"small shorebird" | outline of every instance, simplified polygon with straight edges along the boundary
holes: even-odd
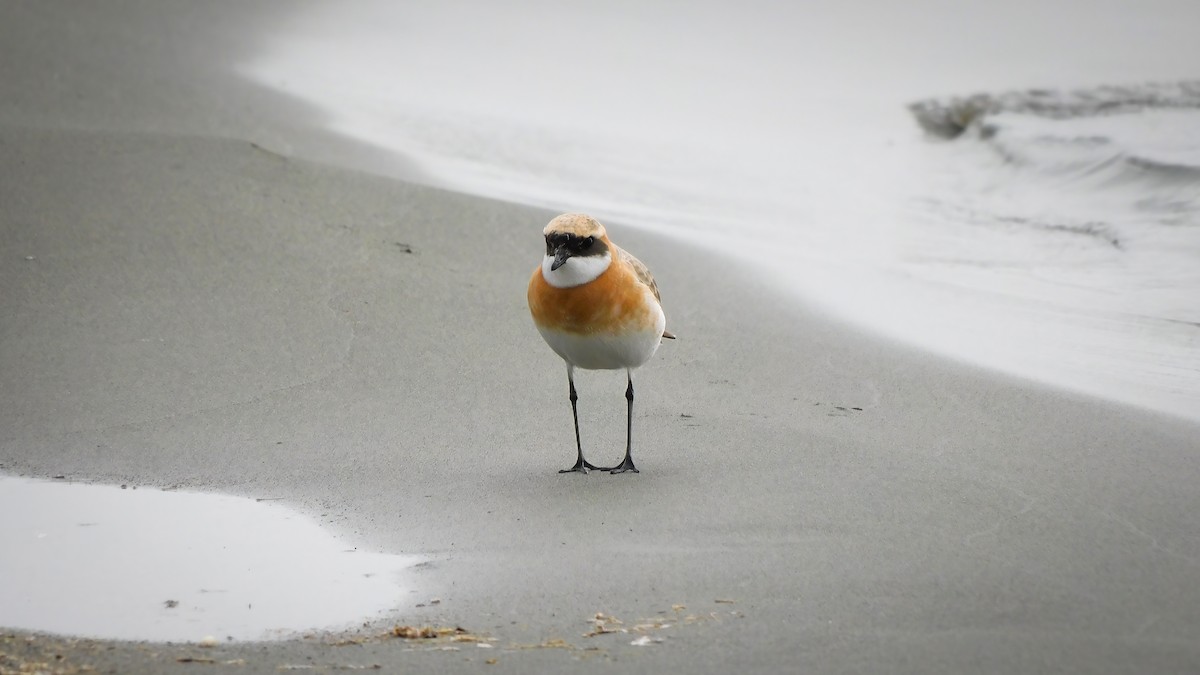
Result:
[[[648,361],[656,351],[663,338],[675,339],[665,328],[665,320],[656,283],[645,265],[609,240],[604,227],[593,218],[582,214],[563,214],[554,218],[544,229],[546,252],[541,265],[535,269],[528,287],[528,302],[535,325],[549,346],[566,362],[577,447],[577,462],[573,467],[559,472],[585,472],[589,469],[606,470],[612,473],[637,472],[631,457],[633,391],[632,370]],[[584,460],[580,441],[574,373],[576,367],[587,369],[625,369],[627,374],[627,446],[623,462],[615,467],[597,467]]]

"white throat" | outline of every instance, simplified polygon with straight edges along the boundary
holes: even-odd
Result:
[[[542,274],[547,283],[558,288],[568,288],[583,285],[594,280],[607,270],[611,262],[611,253],[606,250],[602,256],[579,256],[568,258],[563,265],[556,270],[550,269],[554,260],[554,255],[546,255],[542,264]]]

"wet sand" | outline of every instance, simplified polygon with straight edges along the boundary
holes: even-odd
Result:
[[[275,672],[285,666],[365,666],[447,673],[487,665],[499,673],[542,669],[725,672],[1188,672],[1200,667],[1200,464],[1200,428],[1175,419],[1047,389],[922,354],[847,328],[795,303],[752,271],[688,246],[609,222],[610,234],[654,269],[675,335],[638,377],[634,451],[641,475],[558,475],[574,455],[564,369],[533,329],[524,302],[525,283],[541,255],[540,229],[553,213],[425,188],[395,179],[411,169],[363,151],[360,166],[392,176],[354,171],[360,149],[321,133],[317,116],[230,79],[193,70],[212,63],[167,56],[204,53],[215,36],[244,47],[277,7],[187,9],[188,3],[114,3],[92,17],[76,6],[8,5],[2,11],[0,153],[0,470],[9,474],[280,498],[368,550],[426,555],[430,562],[414,572],[422,594],[352,640],[318,635],[284,642],[203,647],[69,641],[8,630],[4,658],[128,672],[187,672],[198,658],[242,672]],[[585,449],[594,462],[619,460],[624,429],[623,375],[583,372],[578,381]],[[464,641],[375,638],[391,624],[453,626],[496,639],[489,650]],[[595,636],[597,612],[621,620]]]

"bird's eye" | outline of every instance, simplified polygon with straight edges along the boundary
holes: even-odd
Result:
[[[582,240],[581,247],[583,249],[589,249],[593,245],[594,241],[594,237],[590,236]]]

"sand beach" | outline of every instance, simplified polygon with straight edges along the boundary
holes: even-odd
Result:
[[[7,3],[0,13],[0,467],[6,475],[277,499],[365,550],[423,557],[409,577],[415,592],[386,618],[348,633],[313,632],[270,642],[220,641],[217,646],[88,640],[0,627],[0,670],[44,662],[50,672],[190,673],[199,668],[245,673],[377,667],[384,672],[887,672],[892,673],[1193,672],[1200,667],[1200,426],[1185,419],[1070,393],[943,358],[852,327],[798,301],[746,263],[620,222],[606,222],[611,235],[653,269],[675,335],[640,372],[633,430],[640,475],[558,475],[575,458],[564,369],[531,326],[524,286],[542,254],[541,229],[555,212],[422,186],[419,166],[324,130],[320,112],[237,78],[226,69],[289,3],[121,2],[93,6],[64,3]],[[624,439],[623,374],[583,372],[577,379],[585,449],[593,461],[619,461]],[[461,627],[472,639],[395,637],[392,626]]]

